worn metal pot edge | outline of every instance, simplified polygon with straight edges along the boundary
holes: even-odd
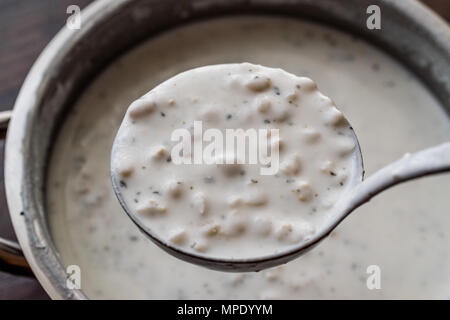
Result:
[[[24,82],[15,103],[14,110],[9,126],[6,140],[5,157],[5,182],[8,207],[15,232],[23,252],[37,279],[52,299],[87,299],[86,295],[80,290],[71,290],[67,288],[66,283],[67,275],[56,251],[49,239],[47,228],[36,215],[43,214],[43,211],[39,213],[28,210],[29,204],[27,195],[34,186],[30,184],[27,178],[27,169],[25,162],[27,156],[22,152],[29,141],[26,128],[30,126],[34,115],[39,94],[44,88],[54,69],[52,65],[56,64],[58,60],[63,59],[66,54],[81,37],[91,29],[92,25],[103,19],[107,18],[109,14],[123,5],[128,0],[120,0],[114,1],[103,0],[94,2],[83,10],[83,20],[90,22],[79,32],[63,27],[47,46],[33,65]],[[39,209],[43,210],[42,204]]]

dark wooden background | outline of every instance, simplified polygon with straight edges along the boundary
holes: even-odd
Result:
[[[23,80],[34,61],[45,46],[64,24],[67,18],[66,9],[69,5],[76,4],[82,8],[94,0],[0,0],[0,110],[7,110],[12,107]],[[0,272],[0,299],[48,299],[47,295],[35,279],[15,276]],[[0,165],[0,236],[15,239],[14,233],[8,216],[3,183],[3,164],[1,160]],[[450,0],[422,0],[446,18],[450,21]],[[4,141],[0,141],[0,159],[3,159],[3,153]]]

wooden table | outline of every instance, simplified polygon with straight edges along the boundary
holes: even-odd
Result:
[[[45,46],[64,24],[67,18],[66,9],[70,4],[76,4],[82,8],[94,0],[0,0],[0,110],[7,110],[12,107],[23,80],[34,61]],[[47,295],[35,279],[14,276],[0,272],[0,299],[48,299]],[[7,207],[4,194],[3,175],[3,161],[0,165],[0,225],[0,235],[11,239],[15,237],[7,212]],[[450,0],[423,0],[446,18],[450,21]],[[4,143],[3,139],[0,143],[0,159],[3,159],[3,151]]]
[[[24,79],[36,58],[51,39],[65,23],[67,18],[66,9],[70,4],[77,4],[82,8],[94,0],[0,0],[0,110],[8,110],[12,107]],[[48,299],[47,295],[36,279],[16,276],[0,272],[0,299]],[[4,194],[3,173],[3,160],[0,164],[0,235],[12,239],[16,239],[7,212],[7,207]],[[0,144],[0,157],[3,158],[4,140]]]

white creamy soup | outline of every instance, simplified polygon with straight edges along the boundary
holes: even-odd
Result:
[[[146,226],[156,238],[175,247],[207,256],[230,259],[262,257],[288,250],[311,238],[319,230],[329,225],[334,213],[334,206],[349,190],[348,178],[354,179],[354,169],[358,164],[355,136],[344,116],[336,107],[331,99],[320,93],[315,82],[308,78],[295,76],[283,70],[247,63],[206,66],[183,72],[164,82],[130,105],[115,140],[111,158],[113,177],[128,212]]]
[[[82,95],[69,115],[58,137],[51,161],[48,185],[48,208],[52,234],[65,265],[75,264],[81,266],[82,288],[90,298],[218,298],[233,299],[252,298],[448,298],[450,294],[449,202],[450,176],[441,175],[403,184],[377,197],[350,215],[328,238],[307,254],[285,265],[257,273],[234,274],[212,271],[180,261],[159,249],[144,236],[124,213],[113,192],[110,177],[110,154],[113,140],[128,106],[155,86],[182,71],[205,65],[244,62],[282,68],[291,73],[315,79],[322,93],[333,98],[354,128],[362,149],[367,175],[404,154],[449,140],[450,126],[447,116],[434,98],[413,75],[393,59],[359,39],[320,25],[279,17],[234,17],[201,22],[173,30],[151,39],[115,62],[96,79]],[[377,265],[381,271],[381,289],[368,290],[366,283],[368,266]]]

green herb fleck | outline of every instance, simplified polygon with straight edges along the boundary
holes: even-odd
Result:
[[[210,176],[208,176],[204,178],[204,182],[208,184],[214,183],[215,181],[214,177]]]
[[[276,95],[280,95],[280,91],[279,87],[275,86],[274,85],[274,90]]]

